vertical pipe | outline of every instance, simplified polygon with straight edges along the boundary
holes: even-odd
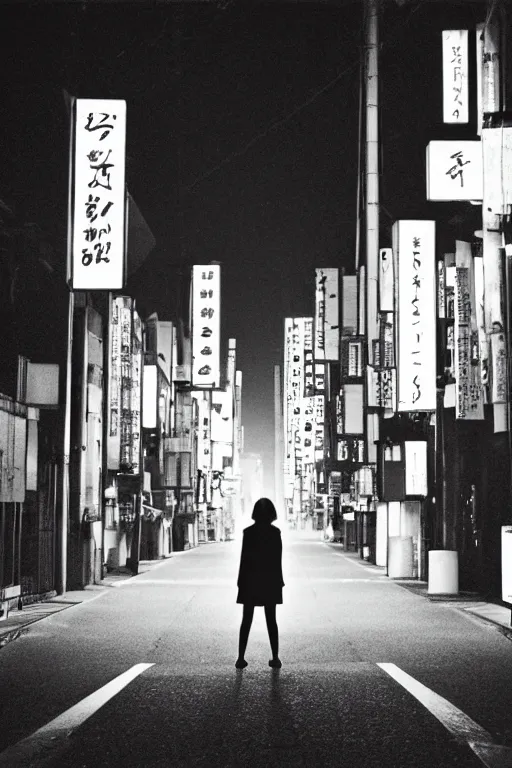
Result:
[[[108,440],[110,423],[111,375],[111,366],[112,346],[111,341],[112,325],[112,292],[108,291],[106,295],[107,314],[103,345],[103,374],[102,425],[102,466],[100,491],[101,495],[101,519],[102,523],[101,534],[101,579],[105,577],[107,560],[105,549],[106,501],[105,493],[108,486]],[[132,329],[133,327],[133,305],[132,307]]]
[[[146,341],[146,334],[145,325],[142,328],[142,344],[140,398],[141,405],[139,455],[139,492],[134,496],[135,512],[134,539],[132,542],[132,549],[131,568],[134,574],[138,574],[140,558],[141,538],[142,529],[143,507],[144,473],[144,457],[142,409],[143,404],[144,384],[144,372]],[[159,444],[159,450],[162,448]]]
[[[5,564],[5,544],[6,516],[6,503],[1,501],[1,511],[0,534],[0,589],[5,586],[4,562]]]
[[[61,513],[57,528],[58,568],[56,576],[56,588],[57,594],[65,594],[67,587],[67,547],[70,500],[69,496],[70,492],[69,471],[71,432],[71,390],[74,310],[74,293],[70,290],[68,296],[68,313],[67,346],[65,388],[64,413],[63,446]]]
[[[373,340],[377,338],[377,289],[379,242],[379,145],[378,122],[378,12],[379,0],[365,0],[366,5],[365,44],[366,124],[366,319],[366,332],[369,364],[373,364]]]
[[[13,517],[12,540],[12,560],[11,569],[10,584],[15,586],[16,582],[15,579],[16,573],[17,551],[16,543],[17,537],[17,502],[13,502]]]
[[[18,601],[18,609],[22,609],[23,605],[22,603],[21,590],[21,562],[22,540],[23,511],[24,504],[20,502],[18,504],[18,531],[17,554],[17,584],[20,585],[20,595]]]
[[[359,268],[360,254],[361,218],[361,198],[362,186],[361,182],[362,164],[362,142],[363,120],[363,104],[364,66],[365,64],[364,59],[361,55],[360,70],[359,97],[358,139],[358,154],[357,177],[356,208],[356,228],[355,251],[355,268],[356,274]]]

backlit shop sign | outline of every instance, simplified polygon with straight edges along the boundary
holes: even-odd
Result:
[[[69,240],[68,280],[74,290],[118,290],[123,288],[125,265],[125,156],[126,134],[126,101],[120,100],[76,99],[74,103],[72,131],[75,146],[71,156],[70,217],[71,236]]]
[[[443,123],[458,124],[468,123],[468,30],[442,30],[443,86]]]
[[[193,265],[192,294],[192,387],[217,387],[220,383],[220,265]]]
[[[398,411],[427,411],[436,409],[436,271],[435,248],[435,221],[401,220],[393,225],[393,247],[397,252],[398,277]]]

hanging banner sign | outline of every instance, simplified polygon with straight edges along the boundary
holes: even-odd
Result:
[[[456,240],[455,308],[455,352],[454,357],[456,404],[456,419],[475,420],[484,418],[483,403],[483,393],[481,383],[478,337],[474,296],[473,260],[470,243]]]
[[[335,268],[316,268],[315,273],[315,305],[314,356],[317,361],[338,361],[339,357],[339,270]]]
[[[431,141],[428,145],[426,151],[426,165],[427,199],[431,201],[481,201],[483,197],[483,158],[481,141],[461,140],[448,140],[444,141]]]
[[[393,243],[398,271],[398,411],[427,411],[436,409],[436,296],[435,221],[399,220],[393,226]]]
[[[489,345],[485,329],[484,298],[484,279],[483,256],[474,256],[473,264],[475,303],[475,311],[478,336],[480,368],[481,382],[483,389],[484,405],[489,401]]]
[[[119,290],[123,288],[125,271],[125,204],[126,198],[125,179],[126,111],[126,101],[120,100],[76,99],[73,107],[72,128],[74,148],[71,164],[70,197],[70,236],[68,240],[68,279],[73,290]]]
[[[192,386],[213,388],[220,386],[220,265],[194,265],[192,276]]]
[[[492,403],[507,403],[507,361],[505,335],[501,332],[495,332],[490,335],[491,347],[492,370],[491,393]]]
[[[438,261],[437,282],[437,295],[438,299],[437,304],[438,318],[443,319],[445,318],[445,301],[446,279],[446,269],[444,260]]]
[[[468,30],[442,30],[443,86],[443,123],[460,124],[468,123]]]
[[[390,410],[396,411],[396,370],[393,368],[384,368],[376,371],[377,379],[377,392],[376,394],[377,406]]]
[[[382,248],[379,252],[379,308],[380,312],[386,311],[389,312],[394,312],[394,278],[393,253],[391,248]]]

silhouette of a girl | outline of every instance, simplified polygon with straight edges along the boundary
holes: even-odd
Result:
[[[237,584],[238,588],[237,603],[243,604],[243,616],[240,629],[238,658],[235,665],[239,669],[246,667],[245,654],[255,606],[264,606],[267,627],[273,658],[268,662],[270,667],[282,667],[278,654],[279,648],[278,629],[276,619],[276,604],[282,604],[282,588],[284,584],[282,572],[282,543],[280,530],[271,524],[278,517],[273,503],[267,498],[261,498],[255,503],[252,515],[254,524],[244,529],[240,566]]]

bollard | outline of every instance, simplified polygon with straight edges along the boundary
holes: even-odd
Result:
[[[458,555],[457,551],[447,550],[432,550],[428,552],[429,571],[428,578],[428,594],[452,594],[456,595],[459,593],[458,574]]]

